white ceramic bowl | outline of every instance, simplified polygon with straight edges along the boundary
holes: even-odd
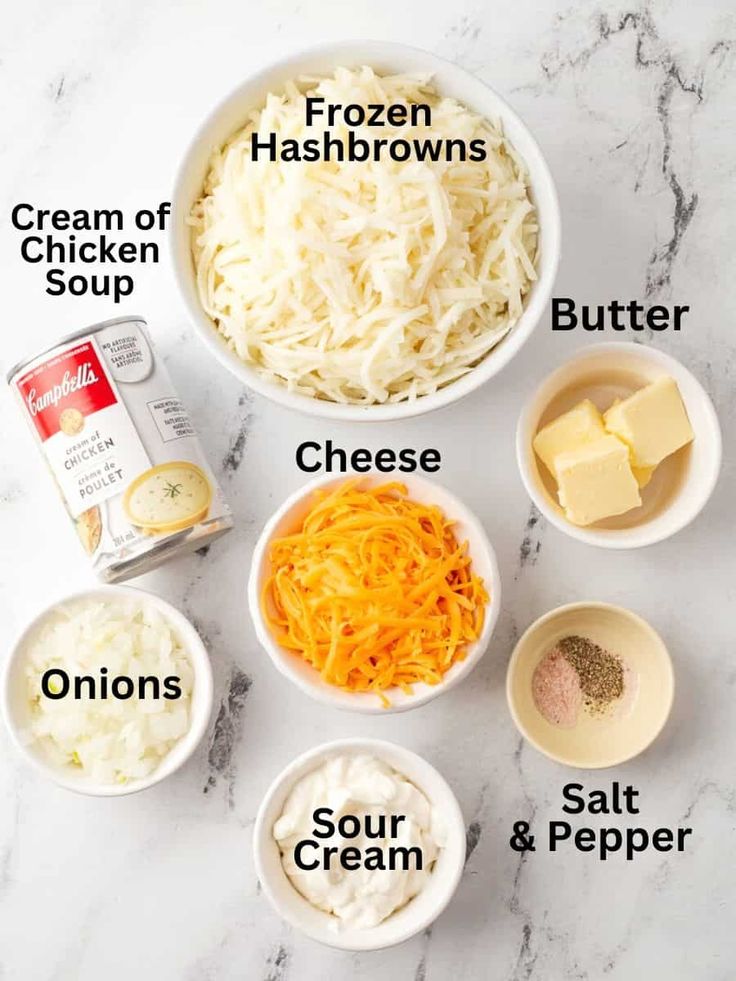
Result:
[[[582,542],[610,549],[628,549],[650,545],[670,537],[690,523],[705,506],[717,482],[722,452],[720,428],[713,404],[701,385],[687,368],[668,354],[649,346],[625,342],[613,342],[593,345],[579,350],[546,378],[527,402],[519,418],[516,437],[517,461],[526,490],[545,518],[568,535]],[[642,490],[642,506],[624,515],[584,528],[569,523],[558,502],[554,480],[534,452],[532,441],[540,428],[585,397],[590,398],[602,411],[618,397],[625,397],[662,375],[669,375],[676,380],[694,432],[694,442],[659,464],[649,485]]]
[[[158,783],[181,767],[193,753],[207,729],[213,703],[213,684],[211,667],[207,651],[195,628],[177,609],[152,593],[127,586],[106,585],[63,596],[36,615],[20,634],[11,650],[5,666],[2,687],[2,708],[7,726],[17,747],[37,769],[67,789],[92,796],[111,797],[135,793]],[[23,668],[25,646],[38,628],[50,617],[59,605],[82,599],[107,598],[118,596],[144,600],[154,605],[175,629],[190,658],[194,672],[194,687],[191,705],[191,724],[189,730],[172,749],[155,771],[146,777],[120,785],[100,784],[72,770],[54,765],[41,753],[23,740],[21,733],[27,723],[28,715]]]
[[[625,608],[601,602],[579,602],[554,609],[541,617],[526,630],[514,649],[507,671],[507,700],[512,717],[521,734],[538,750],[557,762],[570,766],[588,769],[616,766],[642,753],[659,735],[668,719],[674,699],[674,674],[669,654],[659,634],[643,619]],[[573,728],[554,726],[542,716],[535,704],[532,692],[532,679],[537,665],[562,638],[572,634],[587,637],[603,648],[622,657],[635,675],[634,693],[625,710],[599,719],[583,715]]]
[[[270,575],[269,546],[272,539],[291,533],[302,521],[310,509],[314,490],[342,484],[348,477],[319,477],[291,495],[277,510],[265,526],[254,550],[248,586],[248,597],[251,616],[259,642],[267,651],[278,670],[311,697],[324,704],[345,710],[376,714],[406,711],[422,705],[454,687],[470,673],[485,652],[499,616],[501,603],[501,581],[495,553],[480,522],[470,510],[441,485],[412,475],[401,475],[401,481],[406,485],[409,497],[421,503],[437,505],[455,524],[455,532],[459,541],[467,540],[474,570],[482,577],[490,597],[480,638],[468,648],[465,658],[453,665],[438,685],[414,684],[414,694],[410,695],[397,688],[385,691],[392,704],[384,709],[377,694],[345,691],[324,681],[314,667],[275,642],[263,614],[260,601],[264,584]],[[370,485],[386,482],[391,476],[372,473],[360,477]]]
[[[512,359],[534,330],[549,299],[560,255],[560,214],[554,182],[537,143],[516,114],[492,89],[462,68],[423,50],[397,44],[375,41],[346,41],[326,44],[289,57],[253,75],[216,106],[197,131],[183,158],[175,183],[171,227],[171,243],[174,270],[180,293],[197,332],[212,354],[250,389],[275,401],[302,412],[326,418],[371,421],[404,418],[433,410],[455,401],[482,385]],[[430,72],[439,91],[488,118],[499,118],[509,139],[526,163],[540,227],[539,279],[530,291],[523,315],[508,336],[471,372],[438,392],[411,402],[363,407],[333,403],[290,392],[281,385],[267,381],[229,349],[202,308],[197,293],[190,248],[190,230],[185,221],[202,188],[211,154],[245,123],[249,112],[262,106],[269,91],[280,90],[285,82],[301,75],[326,75],[339,66],[353,67],[368,64],[379,72]]]
[[[457,888],[464,866],[466,851],[465,825],[457,799],[445,780],[433,766],[416,754],[396,744],[375,739],[342,739],[315,747],[297,758],[279,775],[266,792],[257,816],[254,831],[254,854],[256,871],[264,892],[276,910],[285,921],[311,938],[328,946],[355,951],[380,949],[398,944],[426,929],[448,905]],[[369,753],[378,757],[411,781],[439,811],[446,823],[447,840],[437,859],[430,881],[415,898],[376,927],[365,930],[340,928],[335,917],[314,907],[294,888],[283,869],[278,845],[271,832],[295,783],[333,755]]]

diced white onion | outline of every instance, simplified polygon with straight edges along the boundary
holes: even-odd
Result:
[[[22,736],[55,765],[73,768],[95,782],[114,784],[149,776],[189,729],[194,676],[192,664],[173,627],[152,604],[135,599],[112,597],[108,600],[84,599],[57,607],[31,639],[25,652],[26,691],[30,706],[30,723]],[[135,691],[129,699],[99,698],[102,666],[107,668],[108,690],[114,677],[126,676],[135,683]],[[73,688],[64,698],[52,699],[42,693],[41,683],[44,673],[54,668],[65,671]],[[152,697],[150,684],[144,699],[139,699],[139,677],[158,677],[160,698]],[[74,677],[92,676],[98,698],[90,699],[87,684],[80,687],[83,698],[74,698]],[[178,677],[181,696],[176,699],[163,698],[165,677]]]

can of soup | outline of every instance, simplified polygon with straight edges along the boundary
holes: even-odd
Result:
[[[206,545],[232,527],[232,515],[206,461],[192,423],[152,345],[144,320],[139,317],[112,319],[77,332],[38,355],[13,367],[7,379],[42,451],[80,539],[98,577],[105,582],[119,582],[149,571],[173,556]]]

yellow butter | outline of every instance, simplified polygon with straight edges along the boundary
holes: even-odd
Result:
[[[670,377],[663,376],[622,401],[614,404],[603,416],[605,427],[609,432],[623,440],[630,448],[633,467],[639,469],[654,468],[665,458],[693,440],[693,433],[676,381]]]
[[[558,454],[574,450],[586,444],[597,440],[606,435],[601,414],[590,400],[586,399],[567,412],[556,418],[537,433],[533,441],[534,450],[553,476],[556,476],[555,462]]]
[[[613,435],[605,435],[596,441],[587,443],[573,450],[558,454],[555,461],[559,500],[568,520],[573,524],[585,526],[608,517],[624,513],[641,504],[638,484],[632,470],[627,446]]]
[[[656,468],[654,467],[640,467],[632,466],[632,471],[640,489],[646,487],[649,483]]]

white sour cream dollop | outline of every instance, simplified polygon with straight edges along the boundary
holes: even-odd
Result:
[[[299,780],[293,788],[272,831],[280,849],[283,868],[295,888],[314,906],[336,916],[336,926],[365,930],[374,927],[406,904],[427,885],[439,851],[445,844],[444,823],[424,794],[405,777],[374,756],[366,754],[342,754],[333,757]],[[422,868],[418,871],[414,860],[405,872],[399,863],[395,869],[367,869],[361,861],[360,868],[346,871],[335,856],[327,870],[322,861],[315,870],[305,871],[295,863],[295,848],[305,839],[316,841],[320,847],[303,850],[310,864],[320,857],[325,846],[337,846],[339,855],[343,848],[358,848],[363,856],[367,849],[380,848],[387,859],[390,847],[419,848],[422,854]],[[334,834],[326,838],[316,837],[314,811],[328,807],[334,812],[329,818],[336,826]],[[360,832],[354,837],[343,837],[336,828],[343,815],[353,815],[360,820]],[[369,815],[371,822],[371,832],[375,835],[381,815],[385,818],[385,835],[377,837],[367,836],[365,820]],[[392,825],[396,835],[391,835],[392,817],[404,817]]]

